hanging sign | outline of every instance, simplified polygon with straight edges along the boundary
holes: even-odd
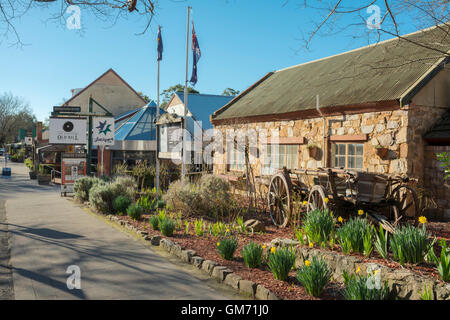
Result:
[[[49,127],[49,144],[65,144],[78,145],[87,143],[87,136],[86,119],[72,118],[50,118]]]
[[[92,137],[93,145],[99,146],[103,146],[114,145],[114,117],[95,117],[93,121],[93,135]]]

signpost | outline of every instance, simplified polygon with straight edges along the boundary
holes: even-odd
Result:
[[[86,120],[77,118],[57,118],[51,117],[49,124],[49,144],[65,144],[78,145],[87,143],[86,136]]]
[[[81,112],[81,107],[79,106],[54,106],[53,108],[53,112],[58,113],[68,113]]]
[[[61,176],[61,195],[69,193],[73,193],[73,186],[75,181],[80,178],[86,176],[86,154],[68,153],[63,153],[62,157]]]
[[[115,130],[114,126],[115,122],[113,117],[94,117],[94,125],[92,139],[93,145],[100,146],[101,152],[101,176],[103,176],[104,164],[103,159],[105,145],[106,146],[114,145],[114,130]]]

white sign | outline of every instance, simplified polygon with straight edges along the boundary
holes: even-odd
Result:
[[[110,117],[95,117],[93,120],[93,135],[92,137],[93,145],[100,146],[114,145],[114,118]]]
[[[62,118],[50,118],[49,127],[49,144],[69,144],[78,145],[87,143],[87,136],[86,119]]]
[[[33,143],[33,138],[31,137],[25,137],[24,141],[26,145],[32,145]]]

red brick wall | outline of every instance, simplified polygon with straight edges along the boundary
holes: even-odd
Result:
[[[444,180],[444,171],[436,157],[437,153],[445,152],[450,153],[450,146],[425,146],[424,180],[424,187],[434,195],[436,202],[439,207],[439,210],[434,210],[437,218],[450,221],[450,179]]]
[[[104,165],[103,174],[108,176],[111,175],[111,150],[105,149],[104,148],[103,159]],[[102,159],[101,154],[101,150],[99,146],[98,148],[98,164],[101,165],[101,161]],[[101,172],[99,166],[98,175],[99,177],[101,173]]]

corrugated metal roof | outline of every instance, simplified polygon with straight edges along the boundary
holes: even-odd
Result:
[[[444,52],[449,52],[450,44],[449,25],[427,29],[404,36],[405,40],[396,38],[334,56],[306,63],[281,70],[275,72],[253,88],[243,93],[229,104],[215,112],[212,116],[212,120],[220,120],[265,115],[280,114],[311,109],[315,109],[316,95],[320,95],[320,107],[341,106],[383,101],[398,100],[420,79],[432,69],[435,64],[442,60],[444,55],[438,51],[425,48],[414,43],[424,43]]]
[[[209,118],[212,113],[218,109],[222,107],[232,100],[234,96],[213,95],[209,94],[200,94],[188,93],[188,109],[192,114],[195,119],[202,122],[202,127],[204,130],[212,128],[212,125]],[[176,94],[180,100],[184,103],[184,94],[181,92],[176,92]]]

